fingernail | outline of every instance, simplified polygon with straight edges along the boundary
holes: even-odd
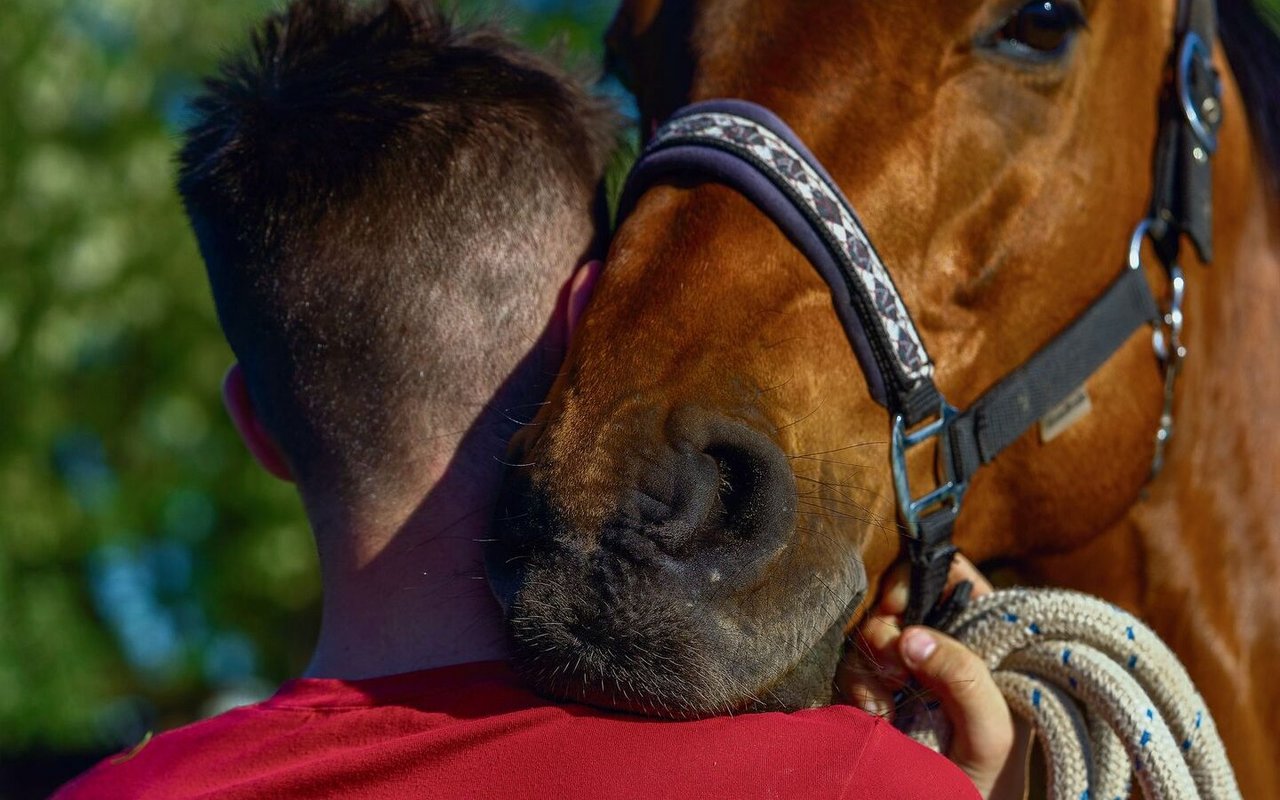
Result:
[[[937,643],[929,633],[921,629],[915,628],[907,631],[903,636],[903,643],[902,647],[904,658],[912,665],[917,666],[924,663],[936,649]]]

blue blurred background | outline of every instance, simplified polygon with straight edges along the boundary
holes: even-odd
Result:
[[[219,382],[232,357],[218,330],[200,262],[173,189],[173,154],[197,80],[267,11],[281,4],[272,0],[7,0],[0,25],[0,316],[0,799],[39,797],[101,756],[137,742],[147,731],[169,728],[263,695],[305,666],[318,622],[318,568],[301,509],[291,489],[260,474],[243,451],[220,407]],[[599,62],[599,41],[615,5],[607,0],[455,1],[463,15],[499,13],[528,42],[588,67]]]
[[[292,489],[261,474],[243,451],[221,410],[218,384],[232,357],[218,330],[201,264],[173,189],[172,158],[194,86],[276,0],[6,0],[0,25],[0,531],[0,800],[41,796],[103,755],[138,742],[148,731],[166,729],[267,694],[274,685],[304,669],[317,625],[319,589],[315,554]],[[601,35],[617,2],[595,0],[456,0],[464,14],[499,12],[530,45],[553,48],[585,67],[599,62]],[[1279,19],[1280,0],[1259,0]]]

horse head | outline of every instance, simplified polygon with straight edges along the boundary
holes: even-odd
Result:
[[[617,232],[603,277],[548,404],[515,441],[489,563],[493,584],[507,611],[520,665],[541,688],[564,697],[670,715],[826,703],[846,632],[903,548],[888,460],[889,416],[873,396],[835,313],[829,287],[783,233],[753,203],[722,185],[673,180],[644,192]],[[1115,278],[1153,193],[1153,153],[1176,22],[1176,3],[986,0],[829,3],[771,0],[625,1],[609,36],[612,59],[636,90],[646,131],[691,100],[740,97],[771,109],[803,139],[855,206],[936,361],[935,382],[956,405],[968,405],[1067,327]],[[1055,437],[1024,435],[972,480],[954,537],[976,561],[1074,550],[1122,517],[1148,480],[1165,387],[1148,329],[1134,333],[1086,383],[1092,411]],[[933,454],[921,451],[908,462],[913,485],[933,484]],[[1222,135],[1247,149],[1242,121],[1228,118]],[[1149,267],[1147,276],[1158,298],[1170,291],[1164,270]],[[1228,79],[1227,104],[1240,104]]]

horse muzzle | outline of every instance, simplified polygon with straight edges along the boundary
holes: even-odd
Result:
[[[793,707],[829,702],[831,676],[841,651],[845,622],[865,591],[865,573],[846,569],[841,576],[806,580],[789,549],[796,531],[796,483],[786,456],[768,436],[740,421],[686,406],[647,426],[635,426],[621,457],[596,454],[548,459],[539,446],[515,446],[516,467],[507,476],[496,512],[495,537],[485,552],[490,581],[505,611],[518,669],[542,691],[559,697],[658,715],[684,717],[737,709]],[[796,616],[821,622],[796,628]]]

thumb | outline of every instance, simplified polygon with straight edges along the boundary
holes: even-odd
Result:
[[[1012,754],[1015,740],[1014,723],[1009,709],[984,662],[974,653],[958,641],[937,631],[922,627],[912,627],[903,632],[899,645],[904,664],[920,684],[937,698],[953,728],[953,736],[948,757],[970,776],[984,796],[988,795]]]

